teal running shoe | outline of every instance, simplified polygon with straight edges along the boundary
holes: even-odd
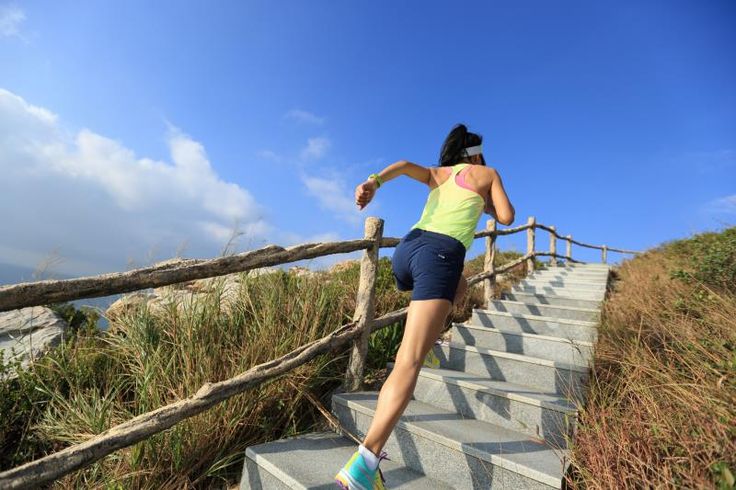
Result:
[[[335,476],[335,481],[341,490],[386,490],[384,484],[385,480],[380,469],[371,470],[360,452],[356,451],[341,470]],[[384,459],[389,459],[384,451],[380,453],[379,462]]]

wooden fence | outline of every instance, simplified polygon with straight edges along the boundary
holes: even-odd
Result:
[[[174,261],[132,271],[66,280],[48,280],[0,287],[0,312],[26,307],[129,292],[233,273],[306,259],[363,249],[356,307],[352,322],[341,326],[325,337],[301,346],[281,357],[256,366],[228,380],[203,385],[194,395],[131,419],[85,441],[0,474],[0,488],[33,488],[85,467],[113,452],[136,443],[171,427],[178,422],[198,414],[233,396],[254,388],[267,381],[283,375],[320,355],[330,352],[336,353],[352,344],[344,385],[346,391],[355,391],[361,388],[369,337],[375,331],[405,319],[407,307],[375,318],[375,284],[378,266],[379,249],[398,245],[400,238],[383,237],[383,219],[368,217],[365,222],[364,237],[360,240],[303,244],[287,248],[272,245],[236,255],[206,260],[188,260]],[[527,271],[534,271],[534,257],[548,256],[552,265],[557,265],[557,259],[580,262],[572,258],[572,244],[602,250],[602,262],[607,262],[607,251],[634,254],[640,252],[586,244],[557,234],[555,227],[536,223],[535,217],[530,217],[526,225],[498,230],[495,220],[488,220],[486,230],[475,233],[474,238],[486,238],[484,270],[466,279],[469,286],[483,282],[486,305],[494,296],[497,276],[526,261]],[[493,264],[496,238],[517,233],[527,230],[527,254],[496,269]],[[548,252],[536,251],[536,228],[550,233],[550,247]],[[566,256],[557,254],[556,244],[558,239],[566,240]]]

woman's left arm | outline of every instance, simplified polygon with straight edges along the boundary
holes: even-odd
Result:
[[[378,178],[383,184],[401,175],[406,175],[425,184],[429,185],[431,174],[429,169],[420,165],[404,160],[400,160],[386,167],[378,173]],[[355,192],[356,204],[362,210],[372,199],[379,184],[373,178],[369,178],[365,181],[357,186]]]

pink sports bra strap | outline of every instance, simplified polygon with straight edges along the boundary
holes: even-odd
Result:
[[[485,197],[480,194],[477,190],[472,187],[466,182],[465,177],[466,173],[470,170],[470,164],[458,171],[455,177],[455,183],[459,186],[474,192],[484,199],[485,202]]]

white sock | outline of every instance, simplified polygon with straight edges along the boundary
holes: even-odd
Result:
[[[374,453],[361,444],[359,447],[359,452],[365,460],[368,466],[371,470],[375,470],[379,463],[378,458]]]

